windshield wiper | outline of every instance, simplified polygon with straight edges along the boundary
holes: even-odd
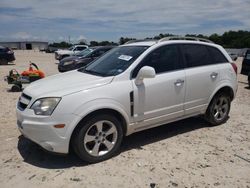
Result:
[[[81,72],[86,73],[87,73],[98,76],[103,76],[101,77],[106,76],[102,73],[96,72],[92,70],[82,69],[80,69]]]

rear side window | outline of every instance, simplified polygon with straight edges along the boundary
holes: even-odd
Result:
[[[211,56],[212,56],[214,63],[223,63],[228,62],[228,61],[222,53],[217,49],[213,47],[207,46],[208,49]]]
[[[194,67],[208,65],[213,64],[213,60],[209,54],[208,50],[205,45],[187,44],[183,44],[182,47],[183,54],[186,62],[186,66],[189,67]]]

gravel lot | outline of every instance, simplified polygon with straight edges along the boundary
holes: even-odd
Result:
[[[40,52],[28,51],[15,51],[16,60],[14,65],[0,66],[0,118],[0,187],[80,187],[171,187],[250,187],[250,90],[247,84],[247,77],[238,74],[238,91],[236,99],[233,102],[231,107],[230,118],[225,124],[215,127],[209,127],[207,123],[200,118],[192,118],[134,134],[126,138],[123,143],[121,153],[117,156],[109,160],[96,164],[88,165],[81,161],[73,154],[63,156],[53,155],[44,151],[38,146],[26,139],[22,137],[16,127],[15,105],[20,93],[13,93],[8,91],[10,85],[3,81],[3,77],[8,74],[9,70],[16,68],[20,72],[28,68],[29,61],[37,63],[41,70],[45,71],[47,76],[58,73],[54,54],[48,54]],[[239,72],[242,59],[240,58],[237,62]]]

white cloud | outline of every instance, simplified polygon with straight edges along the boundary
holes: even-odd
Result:
[[[74,0],[70,1],[64,0],[57,1],[45,0],[41,1],[27,0],[20,1],[18,0],[1,0],[1,7],[18,8],[25,8],[31,10],[24,13],[24,19],[55,19],[55,32],[59,32],[68,27],[68,32],[76,31],[75,41],[81,32],[88,36],[93,32],[99,31],[100,35],[105,32],[115,32],[121,35],[125,34],[138,35],[142,35],[146,36],[152,33],[152,35],[162,32],[184,33],[197,33],[201,32],[206,34],[210,34],[216,32],[220,33],[230,29],[246,29],[250,30],[250,0],[202,0],[198,1],[192,0],[159,0],[155,1],[141,0],[136,1],[132,0],[117,1],[113,0],[105,1],[107,0]],[[69,19],[66,27],[62,27],[57,23],[57,19]],[[77,20],[79,23],[71,23],[70,19]],[[232,24],[223,25],[224,21],[232,22]],[[84,29],[82,25],[89,23]],[[45,28],[43,28],[47,32],[53,32]],[[8,19],[14,19],[9,14]],[[22,17],[18,18],[15,19],[23,19]]]
[[[20,39],[25,40],[26,39],[30,39],[33,37],[31,35],[26,32],[18,32],[14,34],[11,36],[11,37],[15,39]]]

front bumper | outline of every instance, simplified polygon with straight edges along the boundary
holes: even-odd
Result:
[[[17,114],[17,124],[18,128],[22,135],[36,143],[45,149],[51,152],[61,153],[65,154],[68,153],[71,134],[67,134],[67,131],[70,126],[72,126],[74,120],[79,118],[76,115],[70,114],[57,116],[58,118],[50,116],[38,116],[34,114],[33,110],[29,109],[28,108],[23,111],[22,111],[17,108],[16,112]],[[65,124],[65,127],[60,129],[54,127],[54,125],[58,125],[56,124]]]

